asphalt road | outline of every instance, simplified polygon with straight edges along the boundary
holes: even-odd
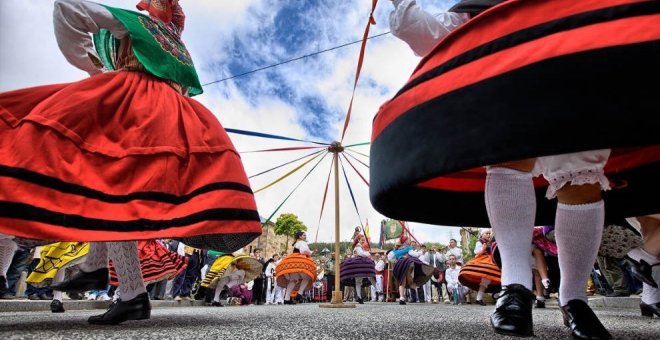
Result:
[[[492,332],[488,320],[494,306],[427,304],[410,304],[403,306],[393,303],[368,303],[349,309],[319,308],[318,304],[302,304],[296,305],[211,307],[199,306],[157,307],[153,309],[151,320],[129,321],[117,326],[99,326],[87,324],[86,319],[92,315],[98,314],[104,310],[70,310],[61,314],[54,314],[47,311],[0,312],[0,339],[216,339],[408,339],[508,339]],[[616,339],[660,339],[660,318],[641,318],[638,309],[603,307],[594,310]],[[570,332],[562,324],[560,311],[555,305],[545,309],[534,309],[535,339],[570,339]]]

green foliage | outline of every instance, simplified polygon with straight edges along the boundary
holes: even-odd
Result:
[[[469,239],[469,243],[468,249],[462,249],[463,251],[464,262],[466,262],[474,258],[474,253],[473,251],[479,238],[478,233],[474,234],[475,233],[470,233]]]
[[[294,236],[296,232],[301,231],[307,231],[307,226],[302,223],[295,214],[289,213],[282,213],[277,219],[275,223],[274,229],[273,229],[276,235],[287,235],[287,245],[288,243],[288,238]]]

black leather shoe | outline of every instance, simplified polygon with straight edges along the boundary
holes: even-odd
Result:
[[[65,312],[65,310],[61,301],[57,300],[52,300],[50,307],[52,313],[61,313]]]
[[[362,298],[357,298],[356,301],[360,304],[364,304],[364,302]]]
[[[653,317],[653,313],[654,314],[658,317],[660,317],[660,302],[653,304],[647,304],[641,301],[640,306],[641,315],[647,317]]]
[[[106,313],[100,315],[92,316],[88,319],[88,323],[102,325],[115,325],[128,320],[138,320],[149,319],[151,308],[148,295],[147,293],[142,293],[131,300],[125,301],[120,300],[111,306]]]
[[[399,299],[399,304],[402,305],[406,305],[406,302],[403,300]]]
[[[623,260],[623,264],[629,268],[633,276],[639,280],[655,288],[658,288],[658,284],[654,280],[652,272],[652,267],[660,265],[660,263],[658,263],[651,265],[644,260],[640,258],[639,262],[629,257],[630,256],[625,256]]]
[[[80,271],[75,274],[68,280],[50,285],[53,290],[82,293],[91,290],[103,290],[107,289],[109,282],[108,268],[101,268],[92,272],[88,272]]]
[[[537,299],[535,302],[535,308],[546,308],[545,301],[542,301]]]
[[[536,296],[528,289],[522,285],[518,284],[511,284],[507,286],[504,286],[497,301],[495,310],[491,316],[490,321],[495,332],[499,334],[526,337],[533,336],[532,303]]]
[[[211,306],[216,307],[222,307],[224,306],[220,303],[222,302],[216,301],[212,301],[211,304]]]
[[[284,304],[289,305],[294,305],[297,303],[292,299],[290,300],[284,300]]]
[[[599,339],[612,339],[612,336],[605,328],[585,301],[579,300],[571,300],[566,305],[561,308],[564,324],[571,329],[573,337],[577,339],[590,339],[594,340]]]
[[[486,305],[483,301],[484,300],[477,300],[476,299],[475,304],[483,306],[487,306]]]

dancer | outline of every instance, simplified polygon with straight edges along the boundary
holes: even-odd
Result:
[[[263,266],[260,262],[253,257],[241,254],[231,255],[233,254],[222,254],[215,260],[201,284],[201,287],[214,289],[214,297],[210,306],[218,307],[222,307],[220,300],[220,296],[225,286],[231,289],[237,286],[253,280],[261,274]]]
[[[74,266],[83,261],[89,250],[89,243],[81,242],[59,242],[43,246],[39,255],[39,262],[31,274],[27,277],[26,282],[36,287],[42,287],[51,286],[64,280],[66,273],[66,269]],[[62,291],[57,290],[53,290],[53,298],[50,307],[52,313],[61,313],[65,311],[62,301]]]
[[[370,253],[363,249],[369,246],[365,244],[366,240],[363,234],[359,234],[354,237],[353,246],[353,257],[348,258],[340,264],[340,276],[345,285],[350,286],[355,286],[356,293],[357,297],[356,301],[360,304],[364,304],[362,293],[363,281],[366,279],[372,286],[376,284],[375,278],[376,274],[375,263],[370,257]]]
[[[292,293],[296,291],[302,294],[308,286],[315,278],[316,268],[314,261],[310,258],[313,252],[310,250],[306,240],[306,232],[302,231],[298,231],[294,236],[293,248],[293,252],[282,259],[276,268],[276,277],[277,285],[286,289],[283,303],[293,305],[297,303],[292,299]]]
[[[395,250],[391,251],[387,256],[397,260],[394,265],[392,274],[399,284],[399,305],[406,305],[406,288],[410,288],[415,289],[419,286],[425,283],[430,279],[434,272],[434,268],[425,264],[415,256],[411,256],[408,254],[414,250],[410,244],[411,240],[403,234],[395,244]]]
[[[478,291],[475,303],[482,306],[486,306],[482,298],[486,292],[494,292],[500,289],[500,270],[493,261],[491,254],[492,238],[490,229],[481,229],[479,237],[474,250],[475,257],[462,266],[458,278],[462,285]]]
[[[382,106],[373,124],[370,194],[375,207],[389,217],[446,225],[492,225],[498,239],[502,260],[502,295],[490,320],[495,332],[521,336],[533,336],[530,252],[533,225],[555,223],[561,277],[560,304],[564,321],[576,338],[611,338],[587,303],[584,285],[595,259],[603,229],[604,205],[600,191],[608,189],[608,215],[623,217],[658,212],[658,207],[643,199],[659,189],[660,148],[657,132],[646,127],[660,124],[659,107],[652,91],[640,85],[632,88],[622,85],[633,81],[630,74],[659,72],[656,22],[660,11],[656,2],[630,0],[623,3],[615,1],[530,1],[464,0],[437,18],[422,11],[413,0],[396,0],[391,20],[392,32],[410,44],[417,54],[426,55],[406,86],[393,99]],[[588,84],[600,84],[577,99],[573,95]],[[415,153],[410,153],[409,138],[401,138],[401,130],[414,137]],[[537,199],[547,187],[547,198],[558,198],[558,204]],[[621,116],[636,136],[622,133]],[[437,214],[437,207],[447,204],[456,208]],[[563,138],[544,139],[537,136],[553,136],[561,129]],[[542,173],[545,181],[536,181],[537,193],[532,178]],[[633,33],[619,25],[635,28]],[[487,166],[485,183],[482,166]],[[594,16],[601,18],[595,26]],[[615,179],[611,184],[606,174]]]
[[[180,38],[184,25],[185,16],[177,0],[141,0],[136,7],[147,12],[150,16],[80,0],[57,0],[54,4],[55,35],[61,51],[71,64],[89,73],[91,77],[77,82],[43,86],[0,93],[0,187],[12,189],[0,190],[0,233],[36,239],[101,242],[106,241],[127,241],[114,244],[92,244],[80,275],[62,283],[60,289],[85,290],[107,285],[107,260],[111,259],[117,270],[123,299],[101,318],[91,317],[89,322],[115,324],[126,320],[149,318],[150,307],[139,268],[136,242],[126,240],[168,238],[174,237],[191,246],[233,251],[242,247],[261,234],[261,227],[252,192],[239,157],[227,135],[213,114],[200,104],[188,97],[202,92],[191,58]]]

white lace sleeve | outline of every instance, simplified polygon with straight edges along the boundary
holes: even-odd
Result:
[[[433,15],[421,9],[415,0],[393,0],[392,2],[396,9],[390,13],[390,28],[393,35],[406,42],[418,56],[425,56],[436,45],[438,41],[469,19],[469,15],[462,13],[446,12]]]
[[[103,67],[93,45],[90,33],[98,32],[102,28],[108,29],[116,38],[120,39],[129,34],[122,24],[118,22],[110,12],[101,5],[91,2],[79,0],[57,0],[54,5],[53,17],[55,34],[58,45],[65,58],[74,66],[93,75],[103,72]]]

